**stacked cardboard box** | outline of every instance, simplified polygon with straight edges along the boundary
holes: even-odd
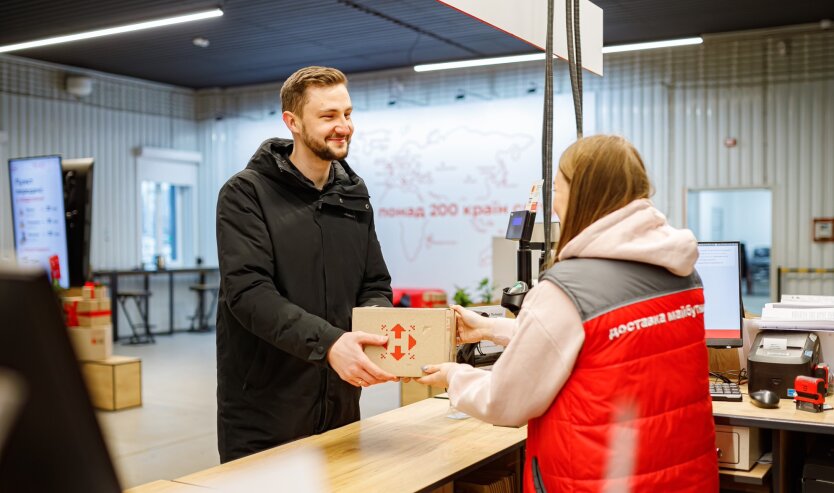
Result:
[[[112,334],[111,301],[105,286],[97,286],[89,283],[83,287],[79,296],[73,296],[76,292],[68,292],[61,298],[71,341],[79,360],[86,361],[103,360],[109,358],[112,354]]]
[[[116,356],[112,355],[112,335],[111,300],[106,287],[89,283],[79,289],[74,288],[63,293],[62,302],[71,342],[78,358],[81,362],[81,371],[87,386],[93,406],[98,409],[110,411],[139,406],[142,402],[141,385],[141,359],[133,357]]]

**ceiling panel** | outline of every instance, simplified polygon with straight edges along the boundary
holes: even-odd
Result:
[[[190,0],[74,0],[3,0],[0,4],[0,45],[136,22],[218,7],[224,10],[223,17],[145,31],[15,52],[15,55],[194,88],[234,86],[282,80],[302,65],[330,63],[349,73],[396,68],[422,63],[531,52],[532,47],[433,0],[228,0],[222,1]],[[813,22],[834,17],[834,0],[795,0],[790,3],[774,0],[597,0],[605,13],[605,45]],[[191,40],[201,36],[211,41],[208,48],[196,48]]]

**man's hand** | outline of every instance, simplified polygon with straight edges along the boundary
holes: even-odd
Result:
[[[422,368],[423,372],[428,375],[417,379],[416,380],[417,382],[424,385],[441,388],[448,388],[449,370],[459,364],[455,363],[440,363],[442,364],[431,365],[427,365]]]
[[[483,340],[489,340],[493,332],[489,329],[489,318],[481,316],[480,314],[457,305],[450,306],[457,313],[457,343],[474,343]]]
[[[364,387],[380,383],[397,380],[396,376],[382,370],[369,359],[362,350],[365,345],[384,346],[387,342],[389,337],[374,335],[359,331],[355,332],[347,332],[338,338],[328,352],[327,360],[330,365],[344,381],[358,387]]]

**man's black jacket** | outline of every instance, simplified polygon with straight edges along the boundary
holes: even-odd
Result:
[[[360,389],[342,381],[326,362],[327,351],[350,326],[353,307],[370,305],[391,306],[390,276],[381,253],[365,183],[343,161],[333,163],[327,184],[321,192],[288,161],[293,142],[285,139],[270,139],[263,143],[244,170],[232,177],[220,191],[217,209],[217,240],[221,279],[217,320],[218,438],[222,463],[301,437],[322,432],[358,420]]]

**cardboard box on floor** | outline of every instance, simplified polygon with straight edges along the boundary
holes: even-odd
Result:
[[[138,357],[112,356],[110,358],[100,361],[86,361],[81,363],[81,371],[88,389],[93,406],[98,409],[113,411],[142,405],[141,361]]]
[[[389,336],[387,347],[365,346],[365,352],[369,358],[382,369],[399,377],[423,377],[421,367],[425,365],[454,361],[456,348],[456,322],[454,310],[447,308],[398,308],[362,307],[353,309],[352,330]]]

